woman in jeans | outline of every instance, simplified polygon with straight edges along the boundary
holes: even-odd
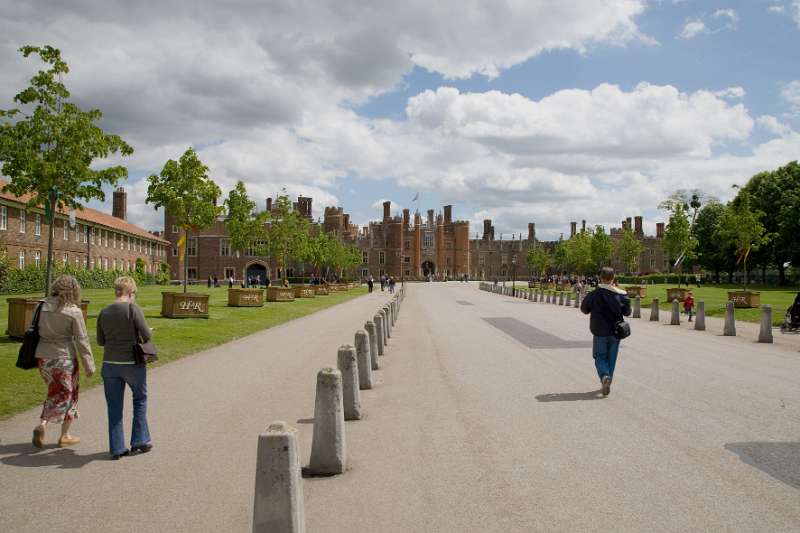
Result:
[[[36,351],[37,364],[41,375],[47,387],[47,397],[44,403],[39,425],[33,431],[33,446],[42,449],[48,423],[61,423],[61,435],[58,442],[59,447],[71,446],[80,442],[79,438],[70,434],[69,430],[74,419],[78,417],[77,405],[79,394],[79,373],[78,354],[83,361],[86,377],[92,376],[95,370],[93,357],[82,312],[79,306],[81,300],[80,286],[73,276],[63,275],[56,279],[51,288],[50,295],[43,301],[39,321],[40,338]]]
[[[147,405],[146,364],[135,364],[133,346],[139,341],[135,338],[133,321],[143,343],[150,339],[151,333],[146,323],[141,308],[134,303],[137,290],[136,282],[129,276],[117,278],[114,284],[116,299],[99,313],[97,324],[97,343],[105,348],[101,373],[103,380],[108,413],[110,453],[115,460],[133,453],[145,453],[153,449],[146,416]],[[126,447],[123,426],[123,407],[126,384],[131,389],[133,400],[133,419],[130,450]]]

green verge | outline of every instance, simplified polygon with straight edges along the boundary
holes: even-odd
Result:
[[[191,292],[210,293],[209,306],[210,319],[168,319],[160,316],[162,291],[180,291],[180,287],[147,286],[140,287],[136,301],[143,309],[149,326],[154,329],[154,340],[159,350],[158,366],[192,354],[307,315],[366,294],[366,287],[342,292],[334,292],[327,296],[298,299],[293,302],[266,302],[263,308],[227,307],[227,288],[208,289],[204,286],[191,287]],[[0,340],[0,420],[6,419],[42,402],[46,391],[37,370],[22,371],[15,366],[20,343],[4,335]],[[102,348],[97,345],[94,338],[97,315],[102,308],[113,300],[113,289],[91,289],[83,291],[83,297],[90,300],[87,325],[93,345],[93,351],[98,372],[90,379],[81,374],[81,388],[85,390],[101,383],[99,370],[102,359]],[[8,312],[7,298],[19,295],[0,296],[0,323],[5,331]]]

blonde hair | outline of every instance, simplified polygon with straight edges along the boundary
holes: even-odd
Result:
[[[51,286],[50,295],[58,298],[60,307],[64,307],[74,305],[78,306],[81,301],[81,288],[79,283],[73,276],[64,274],[58,277]]]
[[[137,292],[137,285],[135,281],[132,277],[128,276],[123,276],[117,278],[114,282],[114,287],[116,296],[128,295],[133,294]]]

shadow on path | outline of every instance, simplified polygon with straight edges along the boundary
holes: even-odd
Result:
[[[59,448],[55,446],[48,446],[41,450],[35,449],[31,443],[15,443],[17,444],[0,445],[0,463],[18,467],[57,467],[61,469],[78,469],[96,460],[110,460],[110,455],[104,452],[85,455],[78,454],[74,448]]]
[[[554,402],[575,401],[592,400],[603,399],[603,397],[600,390],[595,390],[593,391],[578,393],[556,393],[544,394],[535,396],[536,400],[540,402]]]
[[[800,489],[800,442],[741,442],[724,444],[724,448],[738,455],[739,459],[743,462],[758,469],[776,479],[796,489]]]

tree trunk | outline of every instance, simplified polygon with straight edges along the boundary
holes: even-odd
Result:
[[[188,250],[189,240],[190,236],[188,227],[186,228],[184,238],[185,238],[184,249],[184,269],[183,292],[185,293],[187,292],[188,278],[188,263],[189,257]]]
[[[55,202],[54,200],[55,194],[51,193],[50,198],[48,198],[49,208],[49,214],[48,221],[49,225],[48,230],[48,245],[46,263],[45,290],[45,297],[49,296],[49,289],[52,283],[52,273],[53,251],[54,232],[55,210]]]
[[[782,260],[778,260],[777,265],[779,277],[778,283],[782,286],[785,285],[786,280],[785,279],[785,269],[783,265],[783,260],[781,259]]]

